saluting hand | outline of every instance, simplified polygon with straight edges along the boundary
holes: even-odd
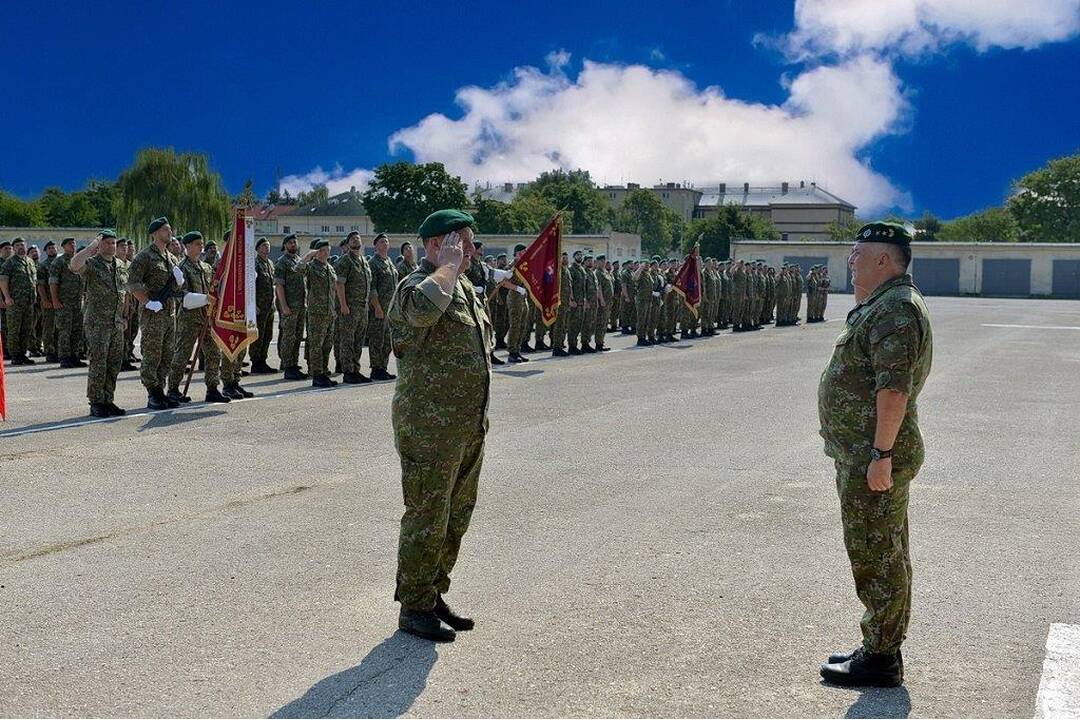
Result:
[[[437,255],[437,264],[441,267],[451,265],[456,271],[463,262],[464,256],[461,237],[456,231],[447,234],[444,238]]]
[[[869,489],[875,492],[885,492],[892,488],[892,458],[884,458],[879,460],[871,462],[868,466],[866,476]]]

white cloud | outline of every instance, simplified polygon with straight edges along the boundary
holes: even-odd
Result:
[[[868,52],[914,56],[939,50],[952,43],[968,43],[981,52],[993,47],[1031,49],[1046,43],[1066,40],[1080,33],[1080,0],[795,0],[795,30],[783,39],[782,44],[792,57],[800,59],[836,54],[842,57]]]
[[[373,177],[373,171],[359,167],[346,173],[340,165],[336,165],[331,171],[325,171],[319,166],[307,173],[300,175],[288,175],[281,179],[280,187],[282,191],[287,190],[294,197],[302,192],[311,190],[315,185],[323,184],[327,186],[329,193],[332,195],[344,192],[355,186],[357,190],[362,192]]]
[[[867,211],[907,204],[907,197],[859,156],[872,141],[895,130],[907,108],[898,80],[886,63],[863,56],[833,67],[819,67],[799,75],[789,83],[789,98],[781,107],[727,98],[718,87],[699,89],[678,72],[656,70],[640,65],[616,65],[586,61],[576,80],[557,69],[516,68],[512,80],[491,88],[465,87],[456,96],[464,114],[456,120],[437,113],[391,135],[391,151],[409,150],[418,162],[439,161],[470,183],[528,180],[553,167],[588,169],[599,183],[687,181],[702,185],[719,181],[763,183],[812,179]]]

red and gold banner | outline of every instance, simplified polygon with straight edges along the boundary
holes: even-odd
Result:
[[[678,272],[673,286],[675,291],[679,293],[687,307],[696,317],[698,313],[698,308],[701,302],[701,271],[699,249],[696,244],[690,254],[685,258]]]
[[[254,218],[244,216],[245,210],[241,208],[235,211],[233,230],[216,267],[212,292],[213,312],[210,328],[212,338],[222,351],[231,361],[235,361],[243,350],[258,338],[255,298],[254,239]]]
[[[514,262],[513,270],[515,275],[524,285],[532,301],[540,311],[543,324],[550,327],[555,321],[560,303],[561,277],[560,269],[561,247],[561,215],[555,214],[538,236],[522,253],[519,259]]]

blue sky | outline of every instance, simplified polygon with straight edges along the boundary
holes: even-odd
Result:
[[[523,181],[555,163],[586,167],[602,182],[753,182],[815,180],[875,214],[890,209],[952,217],[1002,202],[1012,180],[1049,159],[1080,149],[1080,84],[1069,80],[1080,66],[1078,0],[1032,0],[975,13],[962,11],[976,0],[889,0],[778,2],[521,2],[502,4],[264,3],[248,6],[192,0],[184,4],[120,3],[84,5],[50,2],[9,4],[0,23],[8,40],[0,65],[7,97],[0,118],[0,187],[27,198],[52,185],[75,190],[92,177],[114,178],[144,145],[164,145],[207,152],[233,193],[250,177],[261,194],[282,174],[295,189],[326,178],[334,190],[363,182],[374,166],[391,159],[440,160],[471,182]],[[868,17],[856,7],[865,1],[893,11]]]

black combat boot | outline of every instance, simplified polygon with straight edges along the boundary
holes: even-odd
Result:
[[[205,397],[205,401],[209,403],[226,403],[230,402],[231,398],[223,394],[215,385],[207,389]]]
[[[497,357],[494,352],[490,352],[490,358],[491,364],[495,366],[500,366],[505,364],[505,361]]]
[[[90,403],[90,414],[92,417],[103,418],[112,417],[106,405],[101,403]]]
[[[511,353],[508,357],[508,363],[519,363],[528,362],[528,359],[524,357],[521,353]]]
[[[588,354],[595,353],[597,350],[588,343],[583,343],[581,349],[582,353],[586,353]]]
[[[165,410],[173,407],[166,398],[160,389],[154,389],[149,391],[148,392],[148,398],[147,407],[151,410]]]
[[[383,381],[386,380],[392,380],[396,379],[396,375],[388,372],[384,369],[373,369],[371,373],[371,379]]]
[[[329,388],[333,387],[337,384],[327,375],[314,375],[312,378],[312,387],[319,388]]]
[[[437,642],[452,642],[456,637],[456,633],[453,628],[441,621],[434,611],[415,611],[402,608],[399,614],[399,629],[412,635]]]
[[[437,617],[456,631],[468,631],[473,629],[475,625],[473,619],[459,615],[447,604],[441,595],[438,595],[436,601],[434,612]]]
[[[166,395],[166,399],[179,403],[187,403],[191,401],[190,396],[183,394],[177,389],[170,389]]]
[[[46,354],[46,362],[51,363],[55,363],[59,362],[59,357],[55,354]]]
[[[301,371],[299,366],[292,366],[285,368],[283,375],[285,380],[305,380],[309,378],[308,374]]]
[[[568,357],[570,353],[560,347],[552,350],[552,357]]]
[[[571,346],[568,351],[568,355],[574,356],[581,355],[582,351],[576,346]]]
[[[888,654],[870,653],[860,646],[845,661],[837,663],[827,663],[820,668],[821,677],[827,682],[839,685],[854,687],[870,686],[879,687],[895,687],[903,684],[903,666],[900,652]]]
[[[507,348],[505,341],[501,339],[496,339],[494,350],[502,350]]]
[[[111,416],[116,417],[125,416],[127,411],[119,407],[112,402],[104,404],[106,408],[109,412]]]

